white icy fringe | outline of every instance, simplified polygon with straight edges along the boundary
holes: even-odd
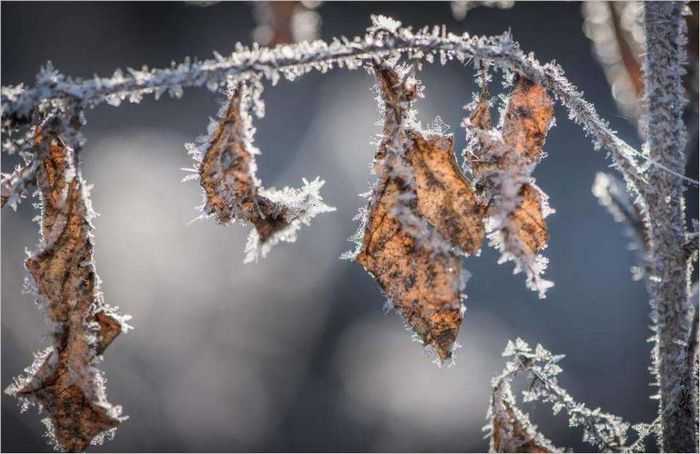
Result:
[[[569,427],[583,427],[583,441],[605,451],[644,452],[644,439],[656,430],[656,423],[631,425],[620,418],[611,414],[602,412],[600,408],[591,410],[582,403],[576,401],[558,383],[558,376],[562,370],[557,364],[565,355],[554,355],[539,344],[533,349],[519,337],[515,342],[509,340],[503,353],[508,360],[502,373],[492,380],[493,392],[492,401],[487,418],[494,416],[491,411],[495,399],[501,399],[515,409],[515,399],[510,388],[512,382],[518,375],[527,375],[531,381],[531,386],[522,393],[524,402],[540,401],[551,404],[554,415],[563,410],[569,415]],[[631,426],[638,434],[638,440],[632,445],[626,445],[628,431]],[[493,434],[493,427],[490,423],[484,429]],[[525,416],[524,423],[530,425],[529,419]],[[503,408],[502,404],[494,407]],[[521,411],[515,414],[522,415]]]
[[[318,214],[333,211],[337,209],[324,203],[319,191],[325,182],[318,177],[312,181],[303,179],[304,185],[299,189],[287,187],[281,190],[273,188],[259,190],[259,194],[283,206],[289,210],[289,217],[294,218],[287,227],[275,233],[262,244],[259,235],[255,228],[251,229],[246,242],[244,263],[256,262],[259,257],[265,257],[273,246],[281,242],[296,242],[297,234],[302,225],[309,225],[311,220]]]

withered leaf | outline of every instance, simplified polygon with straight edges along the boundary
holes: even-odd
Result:
[[[43,236],[40,248],[25,261],[39,299],[55,329],[53,336],[54,343],[46,357],[38,357],[39,362],[32,367],[29,376],[17,379],[6,391],[22,400],[37,402],[48,412],[51,430],[58,446],[64,450],[74,452],[84,451],[94,439],[117,427],[121,421],[121,409],[107,402],[101,373],[95,366],[97,358],[123,330],[122,320],[103,304],[93,260],[93,245],[91,236],[90,211],[82,181],[76,168],[74,152],[58,139],[47,135],[37,137],[37,144],[50,147],[37,176],[43,209],[41,222]]]
[[[551,98],[545,89],[522,76],[517,76],[513,90],[509,96],[501,133],[491,129],[491,116],[488,103],[489,95],[485,86],[467,125],[476,135],[476,147],[470,150],[467,157],[472,171],[477,178],[476,187],[482,200],[487,203],[491,226],[490,239],[504,254],[503,258],[515,261],[517,270],[525,269],[527,275],[528,287],[539,292],[542,297],[551,283],[539,277],[546,265],[546,259],[538,255],[546,246],[548,239],[548,230],[544,219],[547,213],[546,195],[532,183],[530,175],[534,166],[543,156],[543,147],[547,132],[551,125],[554,112]]]
[[[255,178],[253,166],[254,162],[252,152],[246,143],[245,136],[248,126],[245,116],[249,115],[242,108],[241,90],[235,89],[231,94],[227,108],[220,120],[216,130],[212,137],[211,144],[204,155],[199,169],[201,186],[205,192],[206,200],[206,210],[216,216],[218,222],[224,224],[237,217],[251,218],[255,216],[254,212],[258,185]]]
[[[406,189],[400,181],[386,178],[382,191],[371,213],[360,252],[355,259],[377,279],[394,306],[400,311],[407,322],[426,345],[433,347],[442,361],[450,359],[462,318],[459,285],[462,265],[459,257],[451,253],[434,251],[422,245],[407,231],[394,213],[399,203],[399,197]]]
[[[523,77],[519,76],[516,80],[514,90],[510,95],[503,126],[503,139],[506,144],[516,150],[525,160],[525,164],[533,164],[540,160],[543,155],[543,148],[547,132],[550,128],[554,113],[551,98],[544,88]],[[539,191],[530,184],[525,184],[520,193],[522,201],[513,215],[519,238],[533,253],[537,253],[543,249],[548,240],[548,231],[544,220],[542,199]]]
[[[543,87],[522,76],[517,76],[514,90],[510,93],[503,126],[503,138],[505,143],[518,151],[525,159],[526,163],[534,163],[542,157],[544,144],[547,132],[550,128],[554,112],[551,98]]]
[[[483,219],[486,207],[478,201],[469,182],[457,167],[451,138],[437,134],[425,136],[406,120],[410,105],[416,94],[416,83],[405,74],[401,76],[394,67],[376,64],[375,71],[384,111],[384,137],[375,157],[374,170],[380,177],[370,200],[361,243],[355,258],[377,280],[392,305],[397,309],[425,345],[433,348],[442,362],[451,358],[463,315],[460,292],[463,284],[462,265],[458,250],[472,254],[479,250],[484,234]]]
[[[490,129],[492,126],[492,117],[490,107],[490,96],[487,84],[484,82],[479,98],[479,100],[475,108],[470,117],[471,123],[481,129]]]
[[[48,371],[37,386],[29,386],[17,392],[18,397],[26,396],[37,400],[49,414],[53,435],[61,449],[67,452],[84,452],[93,439],[117,427],[121,422],[121,418],[115,415],[113,409],[109,404],[105,405],[83,389],[80,385],[74,383],[74,378],[66,367],[59,366],[58,368]],[[59,357],[59,364],[66,364],[68,360],[68,354],[61,353]]]
[[[475,196],[471,184],[458,168],[453,150],[453,138],[440,135],[435,135],[426,139],[419,133],[414,131],[409,134],[412,141],[408,154],[416,180],[418,211],[440,234],[454,246],[469,254],[474,254],[480,249],[485,233],[483,220],[486,215],[486,206]]]
[[[490,451],[500,453],[550,453],[558,451],[551,442],[536,430],[527,417],[508,401],[501,398],[501,390],[494,392],[491,411],[491,430]]]
[[[246,262],[256,258],[259,248],[264,256],[269,247],[279,241],[293,241],[295,231],[317,214],[335,210],[323,203],[318,191],[324,183],[318,179],[310,183],[305,181],[305,186],[300,189],[287,188],[280,190],[263,188],[255,175],[256,166],[254,156],[259,153],[252,141],[252,123],[248,105],[251,95],[250,90],[245,81],[239,83],[232,89],[227,107],[221,116],[201,160],[198,170],[201,185],[205,195],[205,213],[213,215],[221,225],[237,220],[252,223],[255,232]]]
[[[547,228],[542,211],[542,204],[540,192],[531,184],[525,184],[522,188],[519,194],[522,200],[512,216],[512,222],[519,238],[529,250],[535,253],[539,252],[546,246],[548,239],[548,233]]]

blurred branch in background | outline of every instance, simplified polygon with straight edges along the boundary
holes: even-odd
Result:
[[[643,20],[643,2],[633,1],[586,1],[581,3],[584,20],[583,29],[585,34],[592,42],[595,55],[603,68],[614,98],[621,112],[629,121],[642,128],[638,122],[642,113],[642,97],[644,90],[644,78],[642,72],[642,62],[645,50],[645,36]],[[698,90],[698,2],[689,2],[690,13],[685,19],[688,29],[688,70],[683,79],[689,110],[697,112]]]
[[[465,19],[469,11],[482,6],[485,7],[493,7],[501,9],[508,9],[515,5],[515,1],[511,0],[486,0],[480,1],[459,0],[455,1],[451,1],[450,4],[453,16],[456,20],[461,21]]]
[[[253,14],[258,24],[252,33],[253,40],[263,46],[273,46],[303,41],[311,41],[318,38],[321,24],[321,16],[316,9],[321,5],[321,1],[262,1],[253,3]]]
[[[585,34],[592,42],[595,55],[602,66],[612,91],[613,97],[622,113],[627,119],[636,123],[639,118],[641,111],[640,101],[643,90],[643,79],[641,69],[641,60],[644,49],[644,31],[642,21],[642,8],[638,2],[591,1],[582,3],[582,11],[584,18],[583,30]]]
[[[642,214],[627,190],[623,181],[618,177],[609,173],[597,172],[592,189],[593,195],[597,197],[599,203],[607,209],[616,222],[623,223],[627,234],[632,239],[629,248],[638,252],[639,265],[632,268],[633,279],[638,280],[644,277],[644,271],[643,266],[644,258],[650,247],[648,237],[643,220]]]

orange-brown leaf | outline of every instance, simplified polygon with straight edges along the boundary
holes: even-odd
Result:
[[[494,404],[493,415],[492,424],[491,447],[491,452],[504,453],[547,453],[556,452],[556,450],[549,440],[545,438],[535,430],[521,413],[507,402],[503,401]]]
[[[486,206],[477,199],[469,182],[458,168],[453,151],[453,138],[439,135],[426,138],[416,131],[409,135],[413,143],[408,154],[415,175],[418,211],[441,235],[455,247],[469,254],[474,254],[480,249],[485,233],[483,220],[486,215]]]
[[[253,155],[244,137],[245,132],[248,127],[241,104],[242,100],[240,90],[233,90],[226,110],[220,120],[209,147],[204,156],[199,170],[200,176],[200,183],[205,192],[206,202],[206,210],[216,216],[218,222],[222,224],[229,223],[239,210],[249,217],[253,217],[257,195],[257,185],[252,167],[253,161]]]
[[[534,253],[541,251],[547,244],[549,237],[547,227],[543,215],[541,197],[540,192],[528,183],[522,187],[520,194],[522,201],[512,215],[512,222],[519,238],[528,249]]]
[[[554,112],[551,98],[544,88],[526,78],[520,76],[516,78],[514,90],[510,93],[502,131],[504,142],[518,151],[525,159],[528,164],[538,161],[542,156],[544,144],[547,132],[550,128]]]
[[[232,90],[228,104],[217,125],[213,135],[203,156],[198,170],[201,184],[205,195],[205,213],[214,215],[220,224],[226,224],[235,220],[245,221],[252,224],[258,237],[254,238],[246,261],[252,260],[253,256],[257,258],[257,250],[261,249],[264,255],[267,247],[279,240],[291,241],[291,235],[283,236],[281,232],[294,232],[301,222],[306,222],[318,213],[335,210],[323,204],[317,190],[324,183],[320,182],[308,183],[301,189],[287,189],[280,191],[263,188],[255,175],[255,154],[259,153],[252,143],[252,122],[247,104],[250,100],[251,91],[244,81]]]
[[[467,124],[475,136],[474,146],[466,156],[473,173],[477,178],[476,184],[477,194],[488,206],[488,213],[493,222],[494,227],[489,236],[496,247],[504,253],[504,257],[516,263],[516,270],[526,270],[528,286],[542,296],[551,283],[539,277],[546,266],[546,259],[537,255],[547,246],[548,232],[545,219],[546,196],[531,181],[530,175],[534,166],[543,156],[543,147],[548,129],[551,125],[554,112],[551,98],[544,88],[519,75],[510,94],[501,131],[492,130],[488,99],[488,92],[485,86],[476,107]]]
[[[406,231],[394,213],[401,193],[406,190],[401,181],[385,178],[382,192],[372,210],[360,252],[356,258],[377,280],[393,304],[402,314],[408,323],[425,344],[434,348],[441,360],[450,359],[462,318],[459,285],[461,270],[461,260],[455,254],[432,251],[420,245],[414,237]]]
[[[524,157],[527,164],[537,162],[543,155],[543,148],[547,132],[550,127],[554,113],[552,105],[552,99],[544,88],[521,76],[516,79],[514,91],[510,94],[503,127],[503,138],[505,143],[519,152]],[[522,201],[514,214],[514,221],[518,227],[518,235],[521,240],[533,253],[537,253],[546,245],[548,238],[547,226],[544,220],[542,209],[542,203],[539,191],[527,183],[521,191]]]
[[[37,143],[50,147],[37,176],[37,180],[43,206],[42,215],[43,239],[39,250],[28,258],[25,263],[48,316],[57,328],[53,334],[52,353],[36,366],[31,376],[19,379],[7,391],[19,398],[40,403],[48,413],[56,443],[65,451],[84,451],[94,438],[118,426],[121,421],[119,408],[111,405],[106,399],[101,374],[94,366],[94,361],[122,331],[122,322],[103,304],[94,267],[90,219],[91,213],[75,162],[73,151],[56,138],[37,136]]]

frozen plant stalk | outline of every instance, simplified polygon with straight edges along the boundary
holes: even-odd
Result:
[[[665,452],[695,452],[697,448],[697,423],[695,419],[696,394],[686,386],[686,376],[690,373],[687,348],[692,324],[692,308],[689,302],[690,272],[690,259],[684,248],[686,238],[684,197],[684,186],[682,181],[655,165],[646,171],[648,184],[644,186],[643,195],[648,207],[647,225],[650,243],[646,266],[648,270],[647,287],[650,295],[654,328],[653,370],[659,385],[659,409],[662,425],[660,444]],[[680,174],[684,172],[686,160],[686,131],[682,116],[686,102],[682,80],[686,58],[685,49],[687,41],[685,21],[683,17],[686,6],[681,2],[645,2],[644,7],[644,18],[646,37],[646,53],[644,63],[647,143],[644,151],[651,159]]]

